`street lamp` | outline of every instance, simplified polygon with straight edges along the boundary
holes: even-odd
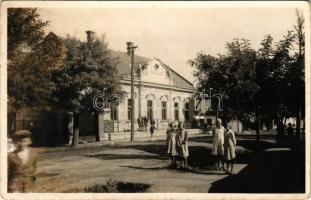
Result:
[[[213,88],[211,88],[209,89],[210,93],[210,98],[211,104],[212,106],[212,97],[216,97],[218,100],[216,114],[216,120],[218,119],[219,115],[219,111],[220,111],[224,110],[221,108],[221,104],[223,103],[223,97],[225,93],[226,92],[221,93],[217,93],[212,95],[212,92]],[[212,107],[211,105],[211,109],[212,111]]]
[[[131,143],[134,139],[134,126],[135,113],[134,91],[134,53],[137,46],[134,46],[133,42],[127,42],[127,53],[130,57],[131,55]]]

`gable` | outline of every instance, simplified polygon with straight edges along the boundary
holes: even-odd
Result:
[[[141,80],[144,81],[148,82],[157,83],[161,84],[170,85],[170,79],[168,71],[168,67],[167,69],[162,63],[155,59],[153,59],[148,63],[144,65],[141,66]]]
[[[131,61],[131,57],[127,55],[127,53],[119,51],[111,50],[110,49],[111,56],[116,59],[117,59],[118,63],[117,68],[118,66],[118,73],[120,76],[125,75],[130,75],[131,71],[130,65]],[[136,66],[139,64],[143,64],[148,63],[151,59],[136,55],[135,56],[134,61]]]

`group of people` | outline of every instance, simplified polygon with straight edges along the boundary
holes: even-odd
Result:
[[[137,118],[137,121],[139,129],[145,131],[147,130],[147,128],[149,120],[146,116],[141,116]]]
[[[176,123],[172,122],[169,125],[167,132],[167,144],[166,142],[168,156],[169,155],[171,158],[171,167],[177,168],[176,160],[179,156],[181,160],[181,165],[182,169],[188,169],[188,164],[187,159],[189,155],[188,144],[188,134],[186,130],[184,128],[184,123],[179,121],[178,126]]]
[[[226,124],[224,128],[224,126],[222,126],[222,120],[218,118],[216,122],[216,126],[213,130],[213,144],[212,155],[214,155],[216,159],[216,165],[217,169],[221,170],[225,170],[228,173],[233,173],[234,163],[236,156],[236,140],[235,135],[232,129],[231,128],[230,124]],[[225,162],[227,166],[225,168]]]
[[[156,129],[155,125],[155,121],[152,117],[150,120],[145,116],[140,116],[137,120],[137,121],[139,128],[140,131],[146,131],[148,126],[149,120],[150,122],[150,129],[151,137],[155,136],[154,135],[154,133]]]
[[[216,162],[216,168],[219,170],[223,170],[232,175],[234,167],[234,163],[236,156],[236,140],[235,135],[229,124],[222,126],[222,120],[217,118],[216,122],[216,126],[213,130],[213,144],[212,155],[215,156]],[[188,134],[184,127],[184,123],[179,121],[178,125],[172,121],[169,125],[167,132],[167,152],[171,159],[171,167],[177,167],[176,162],[178,156],[181,160],[181,165],[182,169],[189,169],[187,160],[189,156],[188,139]]]

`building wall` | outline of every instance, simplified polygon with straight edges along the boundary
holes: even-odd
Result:
[[[141,104],[140,108],[141,112],[141,116],[147,116],[147,100],[151,100],[153,105],[153,116],[156,123],[156,127],[159,129],[166,129],[168,126],[168,122],[175,121],[174,114],[174,104],[176,101],[179,105],[178,109],[179,115],[179,121],[185,121],[185,115],[184,110],[185,102],[188,101],[189,103],[189,121],[193,120],[193,114],[194,104],[191,98],[191,92],[183,92],[177,91],[173,89],[164,88],[142,85],[141,88]],[[130,130],[130,121],[128,118],[128,99],[130,99],[130,85],[126,84],[122,84],[122,90],[127,93],[121,99],[120,105],[118,107],[118,121],[115,122],[115,127],[117,127],[118,131]],[[137,119],[139,116],[139,109],[138,86],[134,87],[135,93],[135,131],[138,127]],[[162,118],[162,108],[161,101],[167,101],[167,107],[166,120]],[[108,113],[102,114],[106,120],[110,120],[111,118],[110,112],[106,112]]]

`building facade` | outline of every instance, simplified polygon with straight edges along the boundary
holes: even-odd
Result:
[[[134,107],[135,117],[135,130],[139,130],[139,119],[148,119],[148,126],[153,119],[157,129],[165,129],[168,127],[168,123],[174,121],[180,121],[185,122],[186,127],[191,127],[192,120],[194,119],[194,100],[193,95],[195,91],[194,86],[188,81],[175,71],[165,64],[158,58],[149,59],[138,56],[134,59],[138,61],[135,62],[134,95],[135,109]],[[130,130],[131,112],[131,92],[130,61],[130,57],[121,52],[112,52],[112,54],[117,54],[120,61],[118,66],[119,70],[119,75],[121,76],[120,83],[122,90],[125,94],[119,98],[119,103],[112,106],[107,111],[100,114],[99,120],[104,132],[121,132]],[[108,126],[109,128],[104,128]]]

